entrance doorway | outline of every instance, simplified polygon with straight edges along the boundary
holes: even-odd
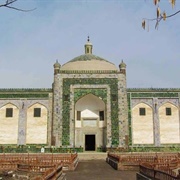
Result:
[[[95,151],[95,135],[85,135],[85,151]]]

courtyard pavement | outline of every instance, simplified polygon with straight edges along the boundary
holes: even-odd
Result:
[[[67,180],[136,180],[136,171],[122,171],[114,170],[105,160],[99,159],[97,160],[81,160],[78,165],[75,171],[72,171],[66,172],[66,176]]]

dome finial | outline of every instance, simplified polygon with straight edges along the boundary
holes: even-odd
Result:
[[[88,34],[87,43],[85,45],[85,54],[92,54],[92,49],[93,47],[90,41],[89,35]]]

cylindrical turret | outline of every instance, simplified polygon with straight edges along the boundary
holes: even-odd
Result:
[[[61,65],[59,63],[57,59],[56,62],[54,65],[54,75],[59,74],[60,73],[60,69]]]
[[[123,61],[122,59],[122,61],[119,65],[120,74],[121,73],[125,75],[126,75],[126,65]]]

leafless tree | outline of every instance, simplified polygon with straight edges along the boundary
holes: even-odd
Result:
[[[12,5],[16,4],[14,3],[18,1],[19,0],[4,0],[4,3],[0,4],[0,7],[10,8],[11,9],[19,11],[27,12],[35,10],[37,8],[31,9],[24,9],[18,8]]]

